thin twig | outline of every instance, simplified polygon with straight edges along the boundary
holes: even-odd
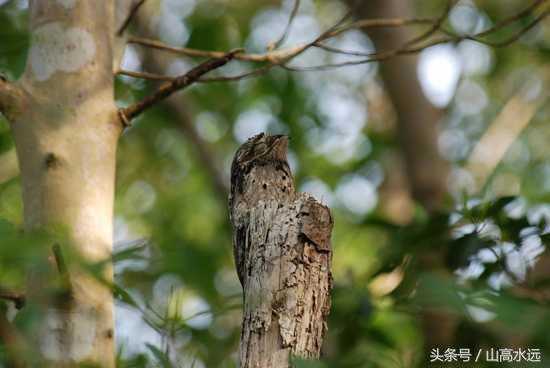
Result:
[[[325,40],[336,36],[351,29],[362,28],[395,27],[405,26],[417,24],[431,24],[436,20],[424,19],[410,19],[390,18],[388,19],[370,19],[354,22],[346,26],[338,28],[339,25],[331,27],[329,31],[324,32],[318,41]],[[183,47],[174,47],[155,40],[139,37],[130,37],[127,43],[137,44],[145,47],[149,47],[191,57],[201,57],[216,58],[223,57],[226,52],[219,51],[201,50]],[[299,45],[272,51],[263,54],[247,53],[242,53],[235,55],[235,60],[255,62],[266,62],[277,63],[283,60],[296,55],[305,49],[308,44]]]
[[[465,40],[473,40],[494,47],[504,47],[516,41],[543,19],[550,14],[550,10],[546,10],[526,26],[504,41],[495,42],[486,40],[482,38],[494,33],[528,15],[547,0],[536,0],[520,12],[498,22],[491,28],[475,35],[458,35],[442,27],[452,8],[456,4],[456,0],[449,0],[443,13],[436,19],[425,18],[407,19],[396,18],[380,19],[365,19],[343,25],[350,15],[349,11],[340,21],[322,33],[311,42],[282,49],[274,50],[261,54],[254,54],[240,53],[233,56],[240,61],[265,62],[269,64],[239,75],[203,78],[199,78],[197,82],[218,82],[235,81],[264,74],[276,66],[291,71],[315,71],[387,60],[396,56],[417,53],[429,47],[444,43],[455,43]],[[391,50],[368,53],[344,50],[324,44],[323,42],[351,29],[362,28],[410,26],[415,24],[426,24],[432,26],[427,31],[405,43],[402,47]],[[358,60],[351,60],[339,63],[302,67],[295,67],[287,64],[293,59],[312,47],[317,47],[329,52],[354,56],[360,56],[365,58]],[[133,37],[128,42],[192,57],[202,57],[221,58],[226,54],[219,51],[210,51],[187,48],[176,48],[154,40]],[[146,79],[167,80],[173,81],[176,79],[143,73],[132,72],[133,76]],[[420,43],[430,38],[437,32],[444,33],[443,37],[418,45]],[[122,70],[121,74],[131,73]]]
[[[456,43],[465,40],[470,40],[482,43],[496,48],[507,46],[516,41],[522,36],[550,14],[550,9],[542,13],[527,25],[505,40],[497,42],[486,41],[478,37],[481,35],[488,35],[487,31],[482,32],[473,36],[464,35],[460,36],[451,34],[448,36],[440,38],[416,47],[400,48],[399,49],[377,52],[370,54],[358,55],[367,57],[366,59],[347,61],[345,62],[304,67],[295,67],[287,65],[284,66],[285,69],[298,72],[305,71],[317,71],[349,66],[364,64],[377,61],[383,61],[398,55],[414,54],[432,46],[445,43]],[[503,21],[498,27],[492,27],[492,32],[499,30],[503,25],[508,24],[510,19],[518,20],[517,14]],[[321,47],[329,51],[341,53],[346,53],[345,50],[334,49],[330,50],[331,48],[324,45]],[[525,9],[522,13],[526,13]]]
[[[144,46],[192,57],[222,58],[227,53],[220,51],[214,51],[200,50],[182,47],[173,47],[158,41],[150,39],[137,37],[131,37],[127,42]],[[233,56],[237,60],[255,62],[267,62],[276,63],[289,57],[304,49],[305,45],[300,45],[278,50],[262,54],[252,54],[240,53]]]
[[[268,50],[274,50],[278,48],[286,39],[290,30],[295,17],[296,17],[298,11],[300,6],[300,0],[295,0],[293,8],[290,14],[289,19],[285,28],[282,34],[279,39],[271,44],[268,48]]]
[[[394,28],[398,27],[415,25],[419,25],[426,24],[424,25],[434,24],[438,19],[424,18],[414,18],[410,19],[396,18],[383,18],[381,19],[366,19],[355,21],[345,26],[336,29],[326,35],[326,38],[332,38],[339,35],[352,29],[384,28]]]
[[[129,76],[135,78],[151,80],[158,81],[172,81],[176,78],[175,77],[145,72],[138,72],[121,69],[116,72],[117,75],[122,75]]]
[[[236,75],[230,76],[209,77],[201,78],[197,81],[200,83],[221,82],[225,82],[236,81],[253,77],[265,74],[275,67],[279,66],[279,64],[269,64],[262,67],[257,68],[249,72],[244,73]]]
[[[457,0],[449,0],[447,3],[445,8],[442,14],[432,26],[431,28],[424,33],[418,36],[413,38],[405,43],[403,47],[408,47],[414,45],[427,39],[437,32],[441,27],[443,23],[447,18],[454,5],[456,4]]]
[[[152,95],[146,97],[142,100],[128,107],[121,110],[126,119],[130,120],[152,106],[168,97],[178,90],[181,90],[194,83],[205,74],[226,64],[242,51],[242,49],[238,49],[226,53],[223,57],[210,59],[198,65],[187,73],[161,85]]]
[[[550,15],[550,9],[543,12],[527,25],[511,36],[509,38],[502,41],[493,42],[484,40],[479,38],[479,36],[471,37],[464,37],[464,39],[468,39],[474,41],[496,48],[508,46],[509,45],[516,41],[535,26],[541,21],[549,15]]]
[[[372,55],[372,53],[362,52],[361,51],[345,50],[330,46],[326,45],[322,43],[318,43],[314,45],[316,47],[332,53],[346,55],[353,56],[357,56],[368,57]]]
[[[141,6],[144,4],[145,0],[139,0],[138,2],[133,5],[128,15],[123,23],[117,32],[117,36],[121,37],[125,30],[129,25],[131,21]]]
[[[450,40],[446,38],[442,38],[424,45],[412,48],[397,49],[379,52],[375,52],[370,54],[365,54],[366,59],[353,60],[337,63],[317,65],[317,66],[298,67],[287,65],[281,66],[286,70],[298,72],[313,71],[327,70],[341,67],[358,65],[376,62],[383,61],[396,56],[410,54],[414,54],[419,52],[426,48],[440,44],[449,42]]]
[[[506,27],[506,26],[515,22],[524,17],[529,15],[541,5],[548,0],[535,0],[532,4],[526,7],[525,9],[514,15],[506,18],[498,22],[492,27],[484,31],[477,34],[476,37],[484,37]]]
[[[207,173],[215,192],[221,200],[226,201],[229,189],[228,182],[223,171],[218,167],[218,163],[222,161],[211,143],[207,141],[200,135],[191,112],[185,102],[185,97],[172,95],[174,96],[166,99],[163,104],[172,112],[173,118],[171,120],[181,131],[186,139],[191,143],[195,150],[197,160]],[[143,55],[143,61],[147,68],[153,72],[159,73],[165,70],[171,59],[166,57],[167,55],[157,53],[154,49],[145,49]],[[136,20],[136,27],[138,32],[142,35],[149,35],[150,31],[148,26],[147,17],[138,17]],[[156,87],[160,86],[159,82]]]

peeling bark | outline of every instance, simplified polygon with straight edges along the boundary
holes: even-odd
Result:
[[[244,285],[244,307],[240,351],[240,368],[289,368],[289,358],[293,356],[309,359],[319,358],[324,336],[327,329],[326,319],[330,311],[331,271],[331,250],[330,239],[333,222],[328,208],[320,204],[307,194],[290,193],[270,200],[260,200],[250,207],[244,207],[242,202],[234,213],[234,224],[244,224],[246,229],[244,270],[246,274]],[[250,172],[248,181],[265,179],[264,167],[258,166]]]

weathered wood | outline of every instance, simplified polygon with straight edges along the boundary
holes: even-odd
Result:
[[[242,265],[237,264],[244,289],[244,308],[240,349],[240,368],[284,368],[289,366],[289,357],[294,356],[311,359],[319,358],[324,336],[327,329],[326,321],[330,308],[331,272],[331,253],[330,238],[333,223],[329,209],[305,193],[295,194],[288,167],[281,166],[279,161],[272,161],[264,159],[261,163],[245,162],[250,166],[239,181],[242,185],[241,191],[234,191],[231,203],[232,222],[236,233],[235,246],[242,248]]]

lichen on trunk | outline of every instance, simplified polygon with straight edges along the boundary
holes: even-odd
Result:
[[[115,3],[67,0],[35,1],[29,3],[31,42],[25,73],[14,85],[18,93],[17,109],[10,109],[8,114],[17,152],[22,181],[25,229],[29,231],[63,229],[65,236],[59,240],[61,253],[76,253],[88,262],[106,261],[111,257],[116,148],[121,129],[114,98],[113,62],[115,55],[114,47]],[[65,298],[45,296],[45,290],[51,290],[54,279],[41,276],[36,265],[29,265],[30,271],[39,275],[30,278],[27,294],[30,307],[38,307],[42,319],[29,340],[36,342],[36,348],[44,361],[40,366],[70,367],[85,363],[106,367],[114,367],[113,297],[110,288],[68,261],[67,272],[71,287]],[[43,245],[44,251],[50,254],[52,271],[47,271],[47,275],[55,274],[55,258],[51,250],[54,245],[49,238]],[[112,279],[111,267],[107,266],[101,275],[109,283]]]

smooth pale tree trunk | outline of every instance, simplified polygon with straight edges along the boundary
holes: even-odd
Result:
[[[65,234],[58,244],[63,255],[71,247],[86,260],[91,262],[109,259],[112,250],[113,212],[116,144],[122,129],[114,99],[113,64],[120,54],[120,49],[115,50],[115,1],[36,0],[29,3],[31,42],[26,68],[20,80],[13,84],[0,81],[0,108],[10,122],[20,166],[24,208],[24,224],[26,230],[59,230]],[[42,291],[51,286],[52,278],[30,277],[28,292],[29,303],[40,306],[43,318],[34,336],[41,356],[55,367],[72,366],[85,362],[104,367],[114,367],[113,300],[111,290],[86,273],[68,264],[67,275],[57,275],[69,279],[71,288],[61,299],[46,297]],[[112,271],[109,265],[102,276],[108,281],[112,280]],[[48,242],[43,245],[45,252],[50,252],[54,245]],[[125,5],[118,4],[120,13],[124,12]]]

